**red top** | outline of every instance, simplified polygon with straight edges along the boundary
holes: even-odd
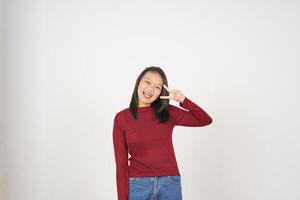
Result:
[[[169,104],[168,110],[169,108],[170,120],[165,124],[160,124],[155,118],[155,114],[151,106],[137,108],[137,115],[138,119],[135,121],[131,115],[129,108],[126,108],[122,110],[115,115],[113,129],[113,139],[116,168],[116,177],[118,196],[118,200],[128,200],[128,177],[159,176],[167,176],[180,175],[177,164],[172,141],[172,133],[174,126],[181,126],[198,127],[208,125],[212,123],[212,119],[203,109],[186,97],[185,97],[184,101],[178,104],[185,109],[183,109]],[[132,156],[128,159],[128,153]],[[128,160],[131,162],[128,167]]]

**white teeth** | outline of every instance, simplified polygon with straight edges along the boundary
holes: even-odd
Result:
[[[149,98],[152,96],[150,93],[146,92],[144,92],[144,95]]]

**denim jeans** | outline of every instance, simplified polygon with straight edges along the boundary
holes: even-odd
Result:
[[[182,194],[181,177],[179,176],[148,176],[146,177],[130,177],[128,178],[129,184],[129,200],[182,200]]]

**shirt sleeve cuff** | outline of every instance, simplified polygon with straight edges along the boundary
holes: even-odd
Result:
[[[187,101],[187,97],[185,96],[184,100],[181,104],[181,101],[179,104],[182,108],[183,106],[186,102]]]

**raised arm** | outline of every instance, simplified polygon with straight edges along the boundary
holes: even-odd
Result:
[[[117,184],[118,200],[128,200],[128,153],[127,148],[124,131],[122,129],[120,125],[121,125],[120,117],[117,113],[114,119],[113,132],[113,139],[114,151],[116,167],[116,180]]]
[[[172,105],[171,104],[169,105],[171,109],[174,122],[174,125],[183,126],[192,126],[196,127],[201,126],[205,126],[211,124],[213,120],[212,119],[201,107],[192,101],[183,94],[180,90],[176,89],[171,89],[169,88],[165,85],[162,86],[169,92],[169,96],[160,96],[161,99],[172,99],[178,102],[179,102],[180,106],[187,110],[182,109]]]
[[[191,100],[189,98],[185,97],[183,102],[181,103],[180,101],[179,105],[186,110],[184,110],[175,106],[173,106],[175,119],[174,120],[174,125],[181,126],[185,126],[196,127],[205,126],[211,124],[213,120],[212,119],[202,108]]]

